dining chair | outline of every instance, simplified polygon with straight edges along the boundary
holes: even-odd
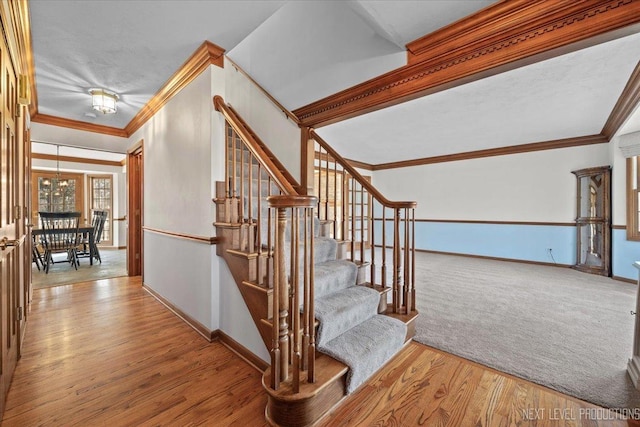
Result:
[[[92,226],[94,233],[93,245],[92,243],[87,235],[82,236],[78,246],[78,257],[89,257],[91,252],[89,245],[92,245],[93,253],[94,258],[101,263],[100,253],[97,244],[100,243],[102,233],[104,228],[104,224],[108,215],[107,211],[94,210],[92,216]]]
[[[81,214],[80,212],[39,212],[43,231],[44,261],[44,271],[48,274],[50,265],[53,261],[53,253],[67,253],[67,260],[74,265],[76,271],[79,263],[77,256],[78,235],[79,221]]]

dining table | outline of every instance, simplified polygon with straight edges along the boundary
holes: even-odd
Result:
[[[84,224],[79,224],[78,233],[84,235],[88,235],[89,249],[89,255],[90,265],[93,265],[94,251],[94,243],[95,239],[94,230],[94,225],[87,223],[82,223]],[[33,227],[32,230],[32,234],[35,238],[35,236],[43,235],[45,231],[42,227]]]

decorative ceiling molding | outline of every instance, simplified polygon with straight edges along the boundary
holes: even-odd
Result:
[[[125,127],[126,134],[131,135],[136,131],[154,115],[177,93],[191,82],[210,65],[215,65],[222,68],[224,67],[224,49],[206,40],[164,85]]]
[[[129,136],[124,129],[80,121],[53,116],[44,114],[36,113],[31,119],[32,122],[40,123],[50,125],[97,133],[125,138]]]
[[[149,101],[127,125],[124,129],[106,126],[70,119],[41,114],[37,112],[37,105],[30,121],[40,123],[86,131],[127,138],[135,132],[165,105],[170,99],[191,82],[210,65],[224,67],[224,49],[206,40],[175,73],[165,84]],[[35,88],[32,90],[32,107],[35,94]]]
[[[316,128],[343,120],[503,72],[640,31],[640,2],[632,0],[600,0],[569,2],[562,0],[512,0],[498,3],[407,45],[410,64],[322,99],[293,111],[303,125]]]
[[[605,136],[610,140],[633,112],[640,102],[640,62],[638,62],[627,83],[605,124],[600,134]]]
[[[547,150],[565,148],[588,145],[607,143],[608,139],[602,135],[587,136],[548,141],[503,147],[446,155],[379,164],[372,165],[374,171],[423,165],[475,159],[482,158]]]
[[[113,161],[97,159],[85,158],[66,156],[59,156],[46,154],[36,153],[32,153],[31,157],[34,159],[57,161],[57,160],[67,162],[79,163],[100,165],[122,167],[122,161]]]

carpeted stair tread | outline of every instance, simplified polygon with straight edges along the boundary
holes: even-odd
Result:
[[[354,391],[398,352],[403,346],[407,330],[407,325],[396,319],[383,315],[375,315],[328,342],[318,345],[318,350],[346,364],[350,368],[346,379],[346,391],[349,395]]]
[[[337,242],[333,239],[325,237],[314,237],[314,264],[324,263],[328,261],[336,260],[337,248]],[[285,260],[287,271],[290,271],[290,263],[291,249],[289,241],[285,241]],[[300,273],[302,274],[305,272],[302,270],[304,255],[304,247],[302,243],[299,246],[298,255],[299,265],[301,269]],[[351,285],[355,283],[354,281]]]
[[[335,260],[319,263],[314,266],[315,270],[314,279],[315,297],[319,298],[352,286],[356,282],[357,274],[357,268],[355,264],[346,260]]]
[[[316,318],[320,323],[317,335],[317,344],[320,346],[332,340],[345,332],[377,314],[377,310],[379,302],[379,293],[372,289],[359,286],[352,286],[345,289],[315,299],[315,312]]]

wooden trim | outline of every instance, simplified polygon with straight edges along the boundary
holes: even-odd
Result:
[[[177,307],[154,290],[145,283],[143,283],[142,288],[187,324],[207,340],[211,343],[218,335],[218,331],[213,331],[204,326],[198,321]]]
[[[633,279],[630,279],[613,275],[615,276],[611,276],[611,279],[618,281],[629,283],[636,285],[638,284],[638,281]]]
[[[475,159],[481,158],[525,153],[539,151],[574,147],[588,145],[607,143],[608,139],[602,135],[592,135],[579,137],[524,144],[519,145],[452,154],[380,164],[373,165],[373,171],[380,170],[418,166],[423,165]]]
[[[561,0],[530,1],[526,0],[512,0],[499,2],[407,45],[409,53],[409,64],[292,111],[305,126],[318,127],[333,123],[513,69],[637,32],[640,20],[640,2],[629,0],[598,0],[569,2]]]
[[[69,162],[91,164],[120,167],[122,162],[118,161],[112,161],[96,159],[83,158],[67,156],[60,156],[45,154],[36,153],[32,153],[32,159],[36,159],[47,160],[55,161],[59,159],[60,161]]]
[[[102,134],[118,137],[126,138],[130,135],[123,129],[80,121],[37,113],[30,118],[32,122],[40,123],[55,126]]]
[[[458,223],[481,224],[508,225],[517,225],[540,226],[558,226],[569,227],[567,226],[575,227],[575,222],[544,222],[522,221],[501,221],[479,220],[462,220],[440,219],[415,219],[415,222],[447,223]],[[381,221],[383,218],[373,218],[377,221]],[[393,221],[393,218],[387,218],[386,221]]]
[[[640,102],[640,60],[631,75],[626,85],[608,118],[600,134],[605,136],[610,140],[616,133],[636,108]]]
[[[127,272],[129,276],[142,275],[144,281],[144,233],[142,229],[144,222],[144,140],[142,139],[129,148],[127,154],[127,218],[129,219],[127,229]]]
[[[181,233],[172,232],[145,226],[141,228],[145,231],[181,239],[195,241],[199,243],[203,243],[207,244],[212,245],[219,243],[220,239],[216,236],[210,237],[199,236]]]
[[[365,170],[372,171],[373,171],[375,167],[376,166],[371,164],[355,160],[349,159],[345,159],[345,161],[349,163],[353,167]]]
[[[131,135],[136,131],[154,115],[174,96],[211,65],[215,65],[219,67],[224,67],[224,49],[206,40],[169,79],[163,86],[136,115],[127,125],[124,129],[127,135]]]
[[[626,225],[612,225],[611,228],[617,230],[626,230]]]
[[[297,116],[287,109],[279,102],[268,92],[237,64],[227,56],[225,56],[226,60],[232,65],[235,70],[243,75],[252,83],[279,109],[291,120],[297,125],[300,126],[300,121]]]
[[[218,339],[228,348],[260,372],[264,373],[270,364],[264,361],[223,331],[219,329],[215,331]]]
[[[482,259],[502,261],[521,263],[527,264],[549,266],[558,267],[569,268],[573,267],[573,265],[535,261],[515,259],[478,255],[457,253],[449,252],[428,250],[420,249],[416,249],[416,252],[420,252],[438,254],[450,255]]]

